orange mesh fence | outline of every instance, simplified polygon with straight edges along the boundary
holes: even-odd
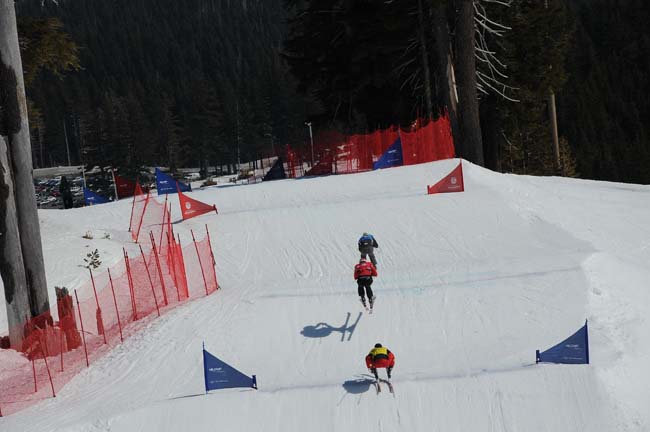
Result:
[[[443,159],[453,158],[455,153],[449,120],[446,113],[436,120],[427,122],[417,121],[414,127],[409,130],[400,130],[394,127],[365,134],[358,134],[347,136],[336,131],[322,131],[317,134],[314,140],[314,151],[316,163],[305,175],[323,175],[335,173],[340,174],[359,172],[373,170],[373,165],[388,149],[397,139],[401,138],[404,165],[423,163]],[[289,157],[296,159],[300,157],[294,152]]]
[[[0,365],[0,415],[10,414],[52,396],[80,371],[140,328],[135,322],[144,319],[153,319],[186,300],[211,294],[218,289],[214,258],[208,232],[205,238],[182,247],[178,238],[174,238],[170,224],[166,223],[163,244],[158,245],[153,231],[149,236],[151,247],[137,249],[138,253],[129,255],[124,251],[124,259],[106,272],[96,275],[91,273],[91,279],[72,293],[65,291],[57,292],[57,322],[48,313],[27,321],[20,331],[24,337],[22,345],[15,350],[2,351],[3,360]],[[193,276],[186,280],[188,274]]]
[[[140,230],[142,218],[144,214],[149,198],[149,193],[144,194],[139,184],[137,183],[133,199],[130,220],[129,230],[132,234],[132,238],[137,242],[138,235]]]

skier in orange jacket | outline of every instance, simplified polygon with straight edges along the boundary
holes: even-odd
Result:
[[[390,379],[392,370],[395,364],[395,357],[393,353],[378,342],[365,358],[367,368],[372,372],[376,379],[378,379],[377,368],[386,368],[388,379]]]

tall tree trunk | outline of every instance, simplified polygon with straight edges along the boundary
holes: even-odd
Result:
[[[494,171],[501,172],[500,144],[501,140],[498,127],[500,123],[497,103],[495,95],[490,94],[480,105],[480,115],[483,143],[484,147],[485,167]]]
[[[455,60],[459,98],[459,107],[458,114],[462,145],[463,156],[473,163],[483,166],[484,162],[478,103],[476,72],[475,45],[474,0],[460,0],[460,6],[457,12],[456,41],[456,56]]]
[[[457,100],[453,70],[453,64],[451,60],[451,43],[449,35],[447,0],[431,0],[431,17],[434,33],[434,50],[435,86],[437,94],[437,99],[442,102],[447,111],[455,144],[457,154],[462,154],[460,146],[460,135],[457,116]]]
[[[14,4],[13,0],[0,0],[0,53],[4,74],[15,79],[0,79],[0,92],[4,95],[3,120],[6,135],[5,144],[7,152],[4,158],[11,167],[10,172],[13,177],[14,195],[20,243],[22,253],[26,284],[32,317],[50,310],[49,305],[38,216],[33,181],[32,159],[22,65],[19,48]]]
[[[22,331],[25,317],[30,313],[30,306],[19,234],[11,166],[8,156],[7,138],[5,138],[4,117],[1,121],[0,140],[0,276],[3,282],[10,340],[12,347],[19,347],[23,336]],[[0,58],[0,82],[5,82],[7,70],[4,64]],[[0,93],[0,106],[3,112],[6,108],[4,98],[4,94]]]
[[[424,76],[425,95],[427,112],[427,117],[429,120],[433,118],[432,93],[428,53],[424,23],[424,14],[422,4],[422,0],[418,0],[418,9],[419,35],[420,47]]]

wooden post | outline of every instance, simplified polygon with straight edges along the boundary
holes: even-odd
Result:
[[[127,274],[127,278],[129,285],[129,292],[132,304],[133,320],[137,322],[137,309],[134,292],[133,282],[130,271],[130,267],[129,260],[127,252],[123,249]]]
[[[165,227],[165,224],[167,216],[167,205],[168,195],[165,195],[165,201],[163,214],[163,218],[161,228],[159,243],[158,243],[162,248],[162,238]]]
[[[207,223],[205,226],[206,228],[206,232],[209,246],[212,259],[213,265],[216,265],[216,260],[215,260],[212,248],[211,241],[211,237],[209,231]]]
[[[78,311],[81,329],[83,343],[87,367],[89,367],[89,361],[88,356],[87,347],[85,339],[85,333],[83,323],[83,319],[81,313],[80,306],[76,289],[74,290],[75,294],[75,298],[77,302]]]
[[[56,397],[52,378],[47,361],[47,356],[45,352],[43,355],[43,358],[45,363],[48,376],[51,386],[53,397]]]
[[[215,276],[215,281],[217,286],[217,290],[220,288],[218,282],[218,280],[216,276],[216,260],[215,260],[213,252],[211,243],[211,239],[207,224],[205,225],[206,229],[207,237],[211,256],[212,260],[212,263]]]
[[[95,296],[97,309],[96,314],[97,325],[98,333],[102,334],[104,340],[104,344],[107,344],[107,341],[104,329],[101,309],[98,301],[98,297],[94,280],[93,274],[91,269],[89,268],[90,275],[93,288],[94,296]]]
[[[204,283],[205,288],[206,296],[209,295],[207,283],[204,271],[203,269],[200,255],[193,231],[191,230],[192,237],[199,262]]]
[[[563,174],[561,164],[558,133],[557,116],[556,110],[555,95],[553,89],[549,88],[548,102],[549,108],[549,114],[551,126],[551,131],[552,137],[555,168],[558,174]]]
[[[180,293],[178,285],[178,279],[177,275],[176,262],[174,257],[175,255],[175,246],[170,240],[170,234],[168,231],[167,236],[168,247],[169,249],[168,254],[170,255],[170,259],[168,265],[170,266],[172,275],[177,292],[177,299],[180,303]]]
[[[116,297],[113,283],[109,267],[108,272],[108,273],[111,289],[115,307],[119,330],[121,342],[123,342],[123,336],[118,306],[116,301]]]
[[[146,271],[150,284],[158,316],[160,316],[160,311],[158,306],[156,297],[155,290],[151,277],[143,250],[141,245],[140,244],[140,249]]]
[[[37,383],[35,366],[35,362],[32,358],[33,379],[34,381],[34,393],[37,393]]]
[[[131,212],[129,230],[127,231],[131,232],[132,226],[131,227],[132,222],[132,218],[134,209],[135,203],[136,200],[138,195],[136,193],[138,183],[136,178],[136,188],[134,189],[134,193],[133,197],[132,206]]]
[[[150,237],[152,244],[154,254],[158,272],[161,284],[163,295],[163,300],[166,307],[168,304],[168,300],[166,292],[166,287],[164,282],[163,275],[161,268],[158,254],[154,237],[152,233],[150,233]]]
[[[136,237],[135,242],[137,243],[139,238],[139,234],[141,229],[144,218],[144,216],[146,213],[146,208],[147,208],[150,197],[150,193],[148,191],[146,196],[144,208],[142,214],[143,214],[138,225],[138,227],[136,233]]]
[[[186,270],[184,261],[184,257],[179,234],[177,234],[178,245],[178,249],[180,252],[180,262],[182,282],[184,283],[184,287],[187,289],[188,286],[186,274]],[[187,298],[189,298],[189,290],[187,293]]]
[[[64,342],[63,344],[64,338],[64,333],[62,329],[60,332],[60,360],[61,372],[65,371],[64,370],[63,354],[65,349]]]

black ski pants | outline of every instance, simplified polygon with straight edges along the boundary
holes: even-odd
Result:
[[[360,257],[364,259],[370,258],[370,260],[374,266],[377,266],[377,262],[374,254],[374,250],[375,249],[372,248],[368,249],[360,250]]]
[[[371,287],[373,281],[372,277],[368,276],[364,276],[357,279],[358,288],[358,292],[359,296],[363,299],[366,293],[369,299],[373,297],[373,293]]]

